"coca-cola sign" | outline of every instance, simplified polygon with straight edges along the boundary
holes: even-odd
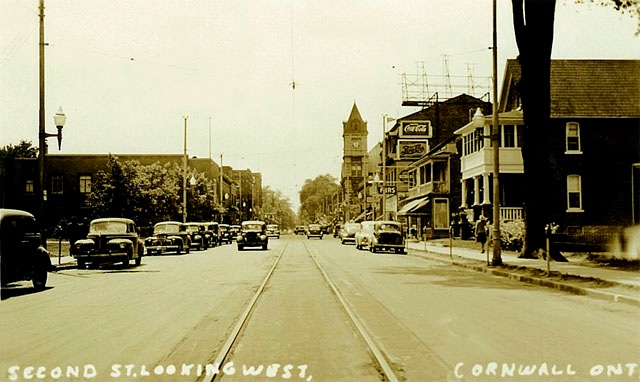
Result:
[[[397,149],[399,159],[414,158],[418,158],[424,155],[428,152],[428,141],[424,140],[399,140],[398,143],[398,151]]]
[[[426,120],[427,121],[400,121],[400,129],[399,133],[400,137],[407,138],[429,138],[432,136],[431,131],[431,125],[430,121]]]

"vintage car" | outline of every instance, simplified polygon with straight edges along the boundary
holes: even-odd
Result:
[[[144,240],[145,247],[148,255],[159,254],[167,252],[174,252],[177,254],[184,252],[189,254],[190,246],[190,236],[186,230],[185,224],[175,221],[167,221],[163,222],[160,222],[154,225],[153,235]]]
[[[37,224],[33,215],[25,211],[9,209],[0,209],[0,268],[1,272],[0,279],[3,286],[16,281],[31,280],[34,290],[43,290],[46,285],[48,274],[53,268],[48,252],[42,245],[42,238],[37,228]]]
[[[244,221],[241,225],[241,229],[236,238],[238,250],[240,251],[247,247],[261,247],[262,250],[267,250],[268,244],[268,237],[266,233],[266,224],[262,221]]]
[[[217,222],[203,222],[201,224],[204,230],[204,238],[205,248],[213,247],[217,246],[218,242],[218,237],[219,227]]]
[[[224,244],[222,243],[231,244],[232,240],[231,232],[230,227],[228,224],[221,223],[220,225],[219,223],[219,234],[218,241],[219,245],[220,245]]]
[[[94,265],[102,263],[113,263],[122,262],[124,267],[129,267],[130,261],[134,260],[136,265],[140,265],[144,250],[144,244],[137,231],[135,223],[131,219],[121,218],[101,218],[92,220],[89,227],[89,232],[86,239],[77,240],[74,244],[74,256],[77,262],[78,268],[83,269],[88,262]]]
[[[306,234],[306,232],[307,230],[305,226],[296,226],[294,230],[294,234],[297,235],[302,234],[302,235]]]
[[[205,236],[204,227],[199,223],[193,222],[185,223],[186,230],[189,235],[191,240],[190,243],[190,247],[195,249],[202,250],[206,249],[205,240]]]
[[[369,250],[374,253],[380,250],[389,250],[399,254],[405,254],[405,239],[402,226],[399,222],[391,221],[376,221],[373,227],[373,236],[369,243]]]
[[[280,230],[278,224],[268,224],[267,227],[267,236],[270,237],[274,237],[279,238],[280,236]]]
[[[237,236],[241,230],[241,225],[235,224],[234,225],[230,225],[229,230],[230,228],[230,234],[231,240],[235,240],[237,237]]]
[[[341,226],[341,228],[338,235],[340,239],[342,244],[345,244],[349,242],[355,242],[355,236],[361,229],[361,223],[350,222]]]
[[[309,239],[312,237],[317,237],[320,239],[324,238],[323,237],[323,230],[321,225],[317,224],[311,224],[308,226],[307,235],[307,239]]]
[[[373,239],[373,230],[375,222],[373,221],[362,221],[361,224],[361,230],[355,234],[354,238],[355,240],[355,247],[358,249],[363,249],[366,247],[368,248],[370,243]]]

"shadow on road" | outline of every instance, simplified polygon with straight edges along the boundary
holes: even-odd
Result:
[[[42,290],[37,290],[31,286],[29,286],[25,283],[12,283],[2,287],[0,292],[1,300],[5,300],[13,297],[17,297],[29,295],[46,291],[54,288],[50,287],[46,287]]]

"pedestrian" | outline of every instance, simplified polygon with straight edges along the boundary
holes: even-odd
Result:
[[[475,226],[475,232],[476,240],[481,246],[481,253],[485,253],[485,244],[487,240],[487,225],[486,218],[482,215],[481,214]]]

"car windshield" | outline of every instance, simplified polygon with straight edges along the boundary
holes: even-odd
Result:
[[[101,222],[95,222],[91,224],[90,228],[90,232],[95,233],[118,233],[127,232],[127,226],[126,222],[114,221],[103,221]]]
[[[200,231],[200,227],[196,225],[191,225],[186,227],[186,230],[191,233],[195,232],[199,232]]]
[[[155,226],[154,231],[154,233],[158,234],[167,233],[178,233],[180,229],[179,225],[171,224],[162,224],[164,225],[159,225]]]
[[[258,223],[248,223],[250,224],[245,224],[242,226],[243,230],[254,231],[258,231],[262,230],[262,225]]]
[[[379,229],[385,231],[397,231],[397,232],[401,231],[401,228],[399,224],[391,223],[383,223],[379,225]]]

